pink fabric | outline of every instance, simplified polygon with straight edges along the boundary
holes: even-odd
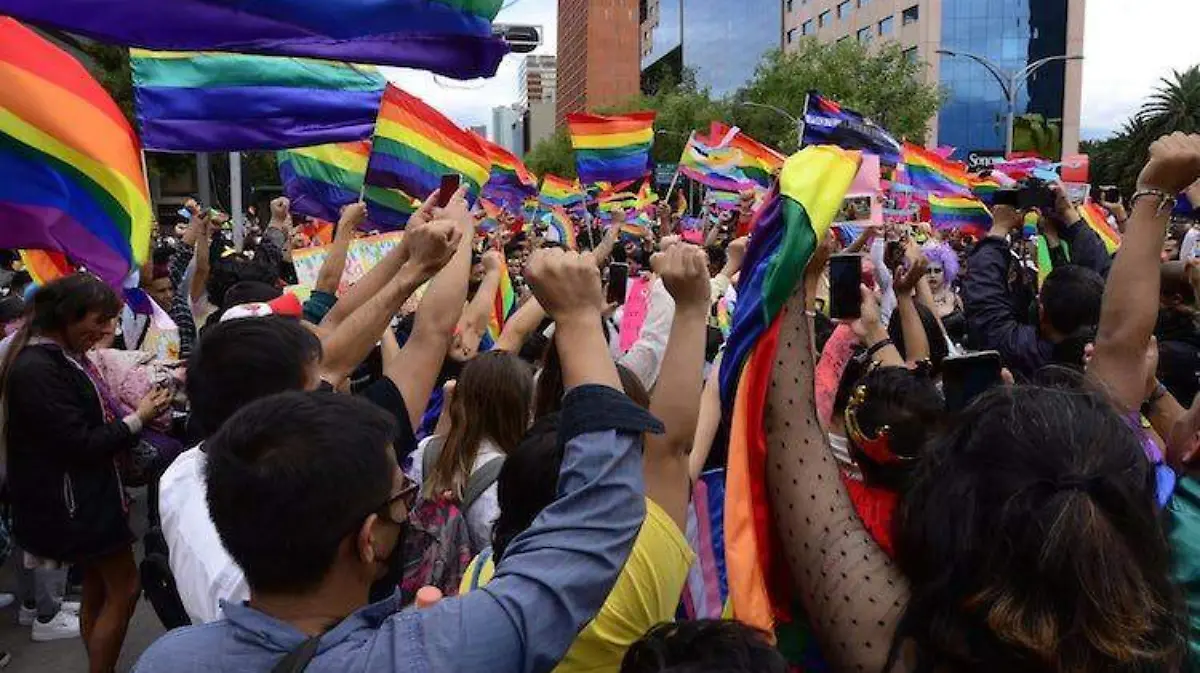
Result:
[[[636,278],[630,278],[626,301],[621,322],[619,340],[619,346],[621,353],[627,352],[637,340],[647,316],[650,290],[650,281],[640,276]]]
[[[119,411],[123,416],[133,412],[140,401],[153,387],[156,380],[169,381],[173,390],[178,388],[177,368],[164,367],[149,354],[138,351],[127,351],[112,349],[89,350],[88,357],[102,379],[124,408]],[[170,412],[168,411],[150,423],[154,429],[164,431],[170,429],[171,419]]]
[[[854,348],[858,343],[858,339],[848,322],[837,326],[822,351],[815,373],[815,393],[818,416],[822,424],[828,429],[832,415],[834,400],[843,371],[853,355]]]

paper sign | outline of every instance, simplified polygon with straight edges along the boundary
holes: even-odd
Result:
[[[339,295],[357,282],[403,239],[403,232],[390,232],[354,240],[350,245],[347,255],[345,268],[339,286]],[[310,288],[314,286],[318,277],[321,267],[328,256],[330,246],[319,246],[292,251],[292,260],[295,267],[298,283]]]
[[[650,284],[646,279],[640,277],[630,279],[620,327],[619,340],[619,348],[622,353],[626,352],[638,339],[648,311]]]

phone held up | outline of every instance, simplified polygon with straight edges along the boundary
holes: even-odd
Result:
[[[457,174],[444,174],[441,179],[436,205],[440,208],[446,207],[453,196],[457,191],[461,183],[461,177]]]
[[[943,362],[943,390],[947,411],[956,412],[965,409],[978,396],[1003,383],[1001,371],[1002,367],[1000,355],[995,351],[983,351],[962,356],[948,357]]]
[[[838,254],[830,257],[829,267],[830,279],[830,295],[829,314],[831,318],[851,320],[859,318],[861,314],[862,254]]]

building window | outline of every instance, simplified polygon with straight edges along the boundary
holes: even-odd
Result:
[[[826,10],[826,11],[821,12],[818,18],[818,27],[823,28],[829,24],[830,20],[830,11]]]
[[[786,3],[786,11],[787,13],[791,13],[794,9],[794,0],[787,0]]]
[[[894,30],[894,22],[893,17],[889,16],[878,22],[878,32],[881,37],[887,36],[892,34]]]
[[[810,19],[803,22],[801,30],[801,34],[806,36],[815,34],[814,21]]]
[[[914,5],[902,11],[902,25],[906,26],[910,24],[915,23],[919,20],[919,5]]]
[[[913,47],[906,49],[902,52],[905,59],[910,63],[914,63],[917,61],[918,51],[917,47]]]
[[[797,29],[793,28],[787,31],[786,36],[786,41],[789,45],[794,42],[796,37]]]
[[[872,40],[873,32],[871,27],[866,27],[857,31],[857,39],[859,43],[868,43]]]
[[[851,8],[851,4],[850,0],[845,0],[837,5],[837,16],[839,20],[844,20],[849,16]]]

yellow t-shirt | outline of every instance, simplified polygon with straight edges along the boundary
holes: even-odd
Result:
[[[617,670],[627,649],[654,625],[674,618],[694,555],[683,533],[675,523],[656,503],[646,498],[646,516],[628,559],[606,601],[596,616],[581,632],[557,667],[554,673],[576,673]],[[495,574],[494,559],[489,555],[475,573],[481,557],[475,557],[467,569],[459,593],[486,585]]]

